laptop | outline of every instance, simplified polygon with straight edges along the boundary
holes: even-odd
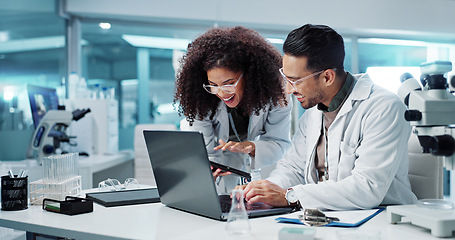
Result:
[[[198,132],[176,131],[166,131],[144,130],[143,132],[148,152],[160,197],[162,203],[169,207],[214,219],[225,221],[227,219],[230,208],[231,200],[229,195],[218,195],[214,181],[202,133]],[[293,208],[287,207],[273,207],[263,203],[252,204],[246,203],[247,213],[249,217],[256,217],[287,213],[291,212]]]

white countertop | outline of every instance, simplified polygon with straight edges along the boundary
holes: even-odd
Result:
[[[146,204],[107,208],[94,203],[94,212],[80,215],[70,216],[50,212],[42,210],[40,206],[29,206],[28,210],[16,211],[0,211],[0,226],[21,230],[78,239],[147,239],[151,240],[178,239],[212,239],[216,238],[225,239],[278,239],[278,233],[283,228],[310,228],[303,225],[277,223],[274,216],[250,219],[252,231],[250,235],[245,237],[235,236],[229,236],[225,230],[226,222],[219,221],[169,208],[160,203]],[[394,224],[388,223],[386,210],[379,214],[358,228],[316,227],[316,239],[337,239],[336,235],[337,231],[346,231],[354,229],[358,231],[379,231],[382,239],[411,239],[415,240],[440,239],[432,236],[429,230],[415,226],[405,222]]]

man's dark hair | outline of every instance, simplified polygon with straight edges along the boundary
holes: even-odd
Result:
[[[343,38],[336,31],[329,27],[324,25],[317,25],[307,24],[290,32],[287,37],[284,43],[283,48],[284,53],[296,57],[308,57],[307,69],[311,71],[316,71],[334,68],[336,68],[338,73],[344,72],[344,65],[343,65],[345,54]]]

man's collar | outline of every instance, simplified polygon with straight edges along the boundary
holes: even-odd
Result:
[[[353,76],[349,73],[346,74],[346,79],[342,86],[330,103],[328,107],[321,103],[318,104],[317,107],[320,111],[327,112],[332,112],[338,109],[343,103],[348,96],[352,89],[354,84],[355,84],[355,80]]]

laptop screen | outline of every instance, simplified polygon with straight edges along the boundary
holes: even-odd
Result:
[[[168,206],[213,218],[220,219],[221,215],[221,209],[217,193],[213,179],[202,134],[198,132],[158,131],[149,131],[145,130],[144,135],[152,167],[158,188],[159,193],[162,203]]]
[[[228,195],[222,196],[218,196],[212,174],[202,133],[198,132],[166,131],[160,131],[144,130],[144,135],[153,171],[161,200],[162,203],[170,207],[212,218],[220,220],[226,220],[227,214],[223,214],[220,201],[224,196],[229,204],[231,199]],[[293,208],[274,208],[270,205],[258,203],[259,204],[247,205],[247,212],[250,217],[257,217],[290,212]]]

